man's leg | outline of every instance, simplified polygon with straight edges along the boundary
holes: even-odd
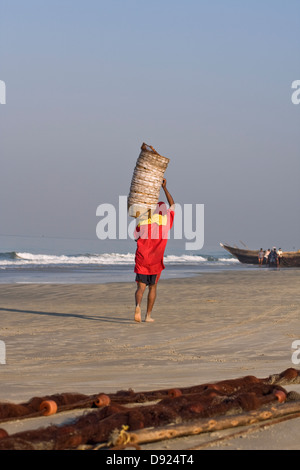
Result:
[[[152,322],[154,321],[151,317],[152,310],[155,302],[157,289],[156,288],[156,284],[152,285],[149,285],[149,289],[147,301],[147,310],[145,320],[147,322]]]
[[[137,289],[135,293],[135,303],[136,305],[135,310],[135,314],[134,318],[136,322],[141,322],[141,309],[140,307],[145,289],[147,285],[141,282],[138,282],[137,285]]]

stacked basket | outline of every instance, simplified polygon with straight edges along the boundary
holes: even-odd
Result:
[[[128,199],[128,214],[133,217],[138,217],[146,213],[149,209],[154,210],[158,202],[161,187],[165,172],[169,163],[169,159],[158,154],[154,148],[143,143],[140,154],[137,160],[132,179]]]

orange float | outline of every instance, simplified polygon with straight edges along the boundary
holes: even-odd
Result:
[[[286,398],[286,395],[284,391],[280,390],[276,390],[274,393],[274,394],[277,398],[277,401],[278,399],[279,403],[281,403],[285,402]]]
[[[94,402],[94,404],[98,407],[109,406],[111,401],[109,396],[104,394],[100,394],[96,399]]]
[[[169,390],[168,391],[168,396],[172,398],[173,398],[177,397],[182,396],[182,393],[180,389],[171,389]]]
[[[46,400],[40,403],[40,411],[42,411],[44,416],[49,416],[55,414],[57,411],[57,405],[55,401],[51,400]]]

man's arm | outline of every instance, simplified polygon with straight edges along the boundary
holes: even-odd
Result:
[[[175,203],[173,198],[167,189],[166,184],[167,182],[165,178],[164,178],[162,183],[162,187],[164,190],[168,203],[170,207],[170,210],[175,210]]]

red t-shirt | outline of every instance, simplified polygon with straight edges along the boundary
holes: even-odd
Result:
[[[135,258],[135,266],[134,273],[153,275],[151,274],[160,274],[165,267],[163,261],[164,253],[168,239],[168,231],[172,228],[175,214],[173,210],[168,210],[165,215],[154,214],[151,218],[141,222],[137,226],[135,230],[135,238],[137,241],[137,248]]]

